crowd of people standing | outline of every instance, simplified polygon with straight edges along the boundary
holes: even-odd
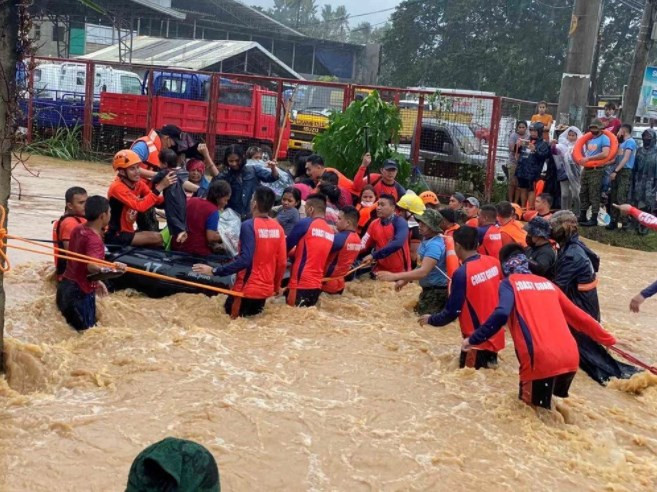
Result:
[[[417,195],[397,182],[399,163],[386,159],[374,174],[371,155],[366,154],[353,181],[326,165],[320,155],[303,156],[296,165],[295,177],[263,157],[268,151],[228,146],[220,169],[215,165],[203,143],[194,148],[202,159],[189,158],[183,151],[182,131],[169,125],[148,135],[114,157],[115,179],[109,184],[107,196],[88,196],[83,188],[71,188],[66,194],[67,210],[52,231],[58,248],[104,259],[104,245],[167,248],[195,255],[198,260],[192,270],[201,277],[236,275],[223,308],[232,317],[256,315],[264,311],[268,299],[283,293],[289,306],[314,307],[322,295],[341,295],[352,276],[367,273],[380,282],[394,282],[397,291],[413,281],[422,287],[416,307],[420,324],[443,326],[458,318],[463,338],[460,367],[486,368],[497,365],[497,354],[504,346],[503,326],[508,327],[520,361],[520,398],[532,405],[550,408],[552,395],[566,396],[578,365],[602,385],[613,377],[630,377],[636,369],[614,360],[603,348],[616,342],[601,326],[597,287],[600,258],[579,239],[578,229],[583,223],[570,209],[553,212],[554,197],[545,191],[532,198],[536,208],[529,213],[511,201],[482,205],[476,197],[454,192],[444,205],[432,190]],[[57,261],[60,274],[56,304],[69,323],[80,332],[95,325],[95,294],[108,292],[96,275],[104,272],[97,265]],[[517,158],[517,185],[523,194],[535,175],[523,172],[528,160],[537,170],[536,155],[551,154],[552,148],[543,140],[544,130],[541,121],[531,128],[530,144],[516,142],[515,147],[527,147],[528,153]],[[238,246],[233,251],[220,231],[223,216],[232,214],[238,218]],[[167,235],[152,223],[156,207],[166,210]],[[556,152],[567,155],[572,137],[570,130],[556,146]],[[639,209],[622,208],[618,211],[639,217]],[[206,264],[220,254],[222,259],[218,268]],[[641,292],[646,298],[655,290]]]
[[[603,223],[608,230],[635,231],[646,235],[647,229],[626,216],[622,216],[611,204],[629,203],[650,214],[657,209],[657,132],[647,128],[641,135],[642,144],[639,148],[633,137],[633,126],[628,123],[622,123],[616,115],[616,106],[612,102],[605,105],[605,116],[592,120],[587,129],[591,136],[583,145],[581,156],[577,155],[576,144],[582,137],[583,131],[573,126],[561,125],[555,127],[554,138],[550,139],[550,128],[553,124],[552,116],[547,113],[547,103],[540,102],[530,124],[523,120],[518,121],[508,143],[510,155],[507,170],[509,183],[508,200],[528,209],[536,208],[535,197],[544,191],[553,197],[553,208],[573,211],[582,227],[591,227]],[[598,217],[603,204],[607,213],[599,222]],[[615,146],[610,135],[619,143]]]

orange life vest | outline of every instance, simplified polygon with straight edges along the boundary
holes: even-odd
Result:
[[[131,148],[138,142],[143,142],[147,145],[149,153],[148,158],[142,164],[142,168],[156,172],[160,170],[161,163],[160,165],[159,153],[162,147],[161,139],[154,129],[149,132],[148,136],[144,136],[134,141]]]
[[[76,220],[79,225],[86,222],[86,218],[75,216],[77,215],[64,214],[57,220],[53,222],[52,236],[53,244],[53,251],[54,255],[59,254],[60,249],[64,249],[64,242],[61,238],[60,229],[61,229],[61,225],[66,219],[70,218]],[[67,260],[54,256],[54,261],[56,269],[56,274],[58,279],[60,281],[66,269]]]

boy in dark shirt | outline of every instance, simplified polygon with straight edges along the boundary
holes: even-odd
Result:
[[[527,233],[527,246],[525,253],[529,261],[529,267],[532,273],[546,278],[551,280],[554,276],[554,266],[556,262],[557,254],[553,246],[550,242],[551,227],[548,221],[541,217],[534,217],[531,221],[526,224],[524,228]]]
[[[187,238],[186,213],[186,204],[187,198],[183,186],[188,177],[188,172],[178,169],[178,155],[171,149],[165,149],[160,152],[159,156],[160,160],[164,167],[153,177],[151,182],[153,188],[169,174],[174,171],[179,179],[175,183],[164,190],[164,206],[169,233],[172,240],[180,244],[184,243]]]
[[[104,272],[104,268],[97,265],[68,260],[62,281],[58,284],[56,299],[57,305],[69,324],[79,331],[86,330],[96,324],[96,311],[95,300],[96,292],[102,295],[107,294],[107,289],[102,281],[91,281],[87,275]],[[105,249],[103,241],[103,232],[109,223],[110,215],[109,201],[104,197],[96,195],[89,198],[85,205],[85,218],[87,222],[79,225],[71,232],[68,251],[104,260],[105,256]],[[116,267],[120,270],[124,270],[126,266],[117,262]]]

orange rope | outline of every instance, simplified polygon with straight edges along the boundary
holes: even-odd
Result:
[[[349,276],[352,273],[362,268],[371,264],[371,261],[367,261],[362,263],[356,267],[350,270],[343,275],[342,276],[332,277],[323,278],[321,282],[328,282],[334,280],[338,280],[345,277]]]
[[[5,238],[7,234],[7,231],[5,226],[6,222],[6,211],[4,207],[0,204],[0,270],[3,274],[8,272],[11,268],[11,264],[6,254],[6,249]]]
[[[47,256],[53,256],[70,261],[77,261],[81,263],[97,265],[98,266],[117,269],[117,265],[111,262],[70,251],[35,242],[19,236],[9,235],[5,228],[0,228],[0,270],[4,273],[8,272],[11,267],[9,260],[5,252],[5,247],[10,247],[14,249]],[[243,293],[167,276],[153,272],[146,271],[131,267],[127,267],[125,271],[131,273],[161,280],[177,283],[237,297],[243,297]],[[48,251],[42,251],[6,243],[6,239],[18,240],[47,250]],[[4,207],[0,206],[0,224],[4,224],[6,213]]]

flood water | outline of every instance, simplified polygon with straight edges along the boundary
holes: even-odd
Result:
[[[194,440],[208,447],[219,464],[224,491],[296,490],[471,490],[648,491],[657,489],[657,377],[643,374],[630,381],[602,388],[580,371],[560,412],[535,412],[517,400],[517,363],[509,339],[498,370],[458,370],[460,335],[456,323],[442,329],[418,326],[410,309],[419,291],[413,285],[396,294],[390,285],[367,280],[350,283],[343,297],[323,297],[319,308],[297,309],[285,306],[280,300],[270,301],[263,316],[232,322],[222,311],[223,296],[180,295],[158,301],[125,291],[99,301],[99,325],[81,336],[67,326],[55,307],[51,259],[9,251],[15,267],[6,277],[8,300],[6,343],[9,373],[0,383],[0,491],[123,491],[132,460],[144,447],[169,435]],[[656,301],[646,301],[639,316],[628,313],[629,299],[657,276],[655,255],[592,244],[602,258],[600,295],[604,323],[631,352],[648,361],[657,362]],[[68,186],[82,183],[91,193],[104,192],[113,175],[109,165],[66,163],[35,157],[29,163],[41,173],[38,179],[17,168],[24,194],[61,197]],[[63,210],[63,201],[30,197],[12,198],[9,231],[14,234],[48,239],[52,223]]]

